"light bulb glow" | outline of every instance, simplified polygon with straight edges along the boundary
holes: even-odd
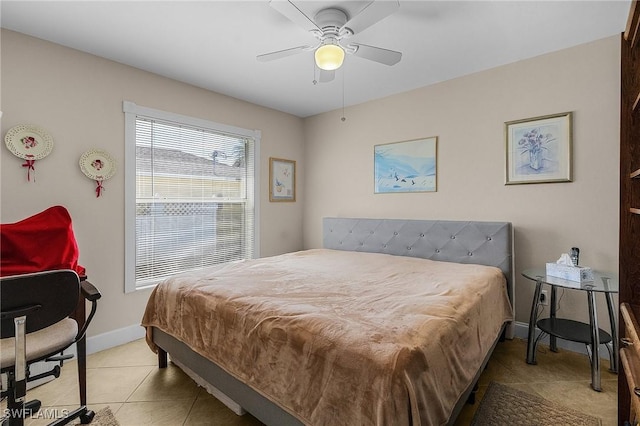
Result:
[[[338,69],[342,64],[345,56],[345,52],[340,46],[333,44],[326,44],[319,47],[315,52],[315,57],[316,65],[321,69],[329,71]]]

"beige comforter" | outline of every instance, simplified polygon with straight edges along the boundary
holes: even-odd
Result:
[[[505,321],[512,319],[503,273],[498,268],[450,263],[378,254],[317,249],[229,264],[175,276],[158,285],[151,295],[142,322],[143,327],[156,327],[179,339],[307,424],[315,425],[436,425],[446,423],[457,400],[471,381]],[[148,345],[154,347],[148,328]]]

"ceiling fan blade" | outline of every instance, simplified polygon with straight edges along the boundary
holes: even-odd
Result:
[[[319,82],[323,83],[333,81],[335,77],[335,70],[331,70],[329,71],[327,70],[319,69]]]
[[[269,4],[273,8],[279,12],[290,20],[308,31],[321,31],[321,29],[307,16],[296,6],[290,0],[271,0]]]
[[[395,51],[377,47],[361,44],[353,43],[348,46],[351,47],[355,47],[356,50],[353,55],[360,57],[390,66],[398,63],[401,59],[403,53]]]
[[[341,31],[346,28],[350,29],[355,34],[357,34],[395,12],[399,9],[399,4],[398,0],[392,1],[373,1],[367,5],[363,11],[353,17],[346,23],[342,26]]]
[[[287,49],[259,55],[257,56],[257,60],[263,62],[274,60],[294,55],[310,49],[313,47],[306,45]]]

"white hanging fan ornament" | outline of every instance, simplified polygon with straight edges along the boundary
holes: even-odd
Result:
[[[35,183],[35,161],[43,159],[50,154],[53,148],[53,138],[48,132],[38,126],[28,124],[26,125],[18,125],[10,129],[5,136],[5,143],[8,149],[16,156],[26,161],[21,166],[27,168],[27,180],[31,181],[32,170]]]
[[[95,181],[97,185],[95,190],[96,194],[96,197],[100,197],[105,189],[103,185],[103,181],[109,179],[115,174],[116,168],[116,163],[112,156],[107,151],[96,149],[91,149],[82,154],[79,161],[79,164],[82,171],[87,177]]]

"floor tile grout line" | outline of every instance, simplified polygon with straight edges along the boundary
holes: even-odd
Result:
[[[196,403],[198,394],[197,393],[195,397],[194,397],[191,405],[183,422],[182,421],[182,426],[184,426],[189,418],[192,411]]]
[[[135,387],[131,393],[127,396],[123,402],[124,403],[130,402],[129,401],[129,400],[145,381],[148,377],[150,377],[155,370],[152,368],[153,369],[149,369],[148,373],[145,375]]]

